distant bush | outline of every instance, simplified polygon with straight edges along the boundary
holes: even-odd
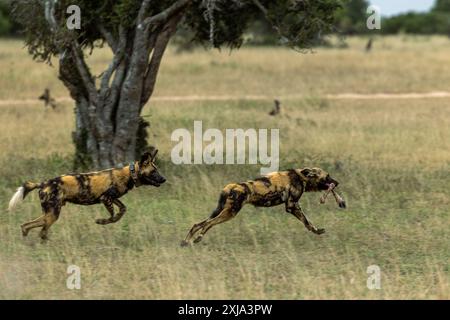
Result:
[[[343,34],[363,34],[369,31],[366,25],[367,15],[366,11],[369,6],[369,2],[365,0],[347,0],[343,2],[342,9],[338,10],[336,14],[337,26],[337,31]]]
[[[419,13],[409,12],[411,13],[402,14],[392,17],[384,19],[382,25],[382,33],[385,34],[407,33],[416,34],[443,34],[450,35],[450,13],[437,12],[423,13]]]
[[[20,32],[20,28],[18,24],[15,22],[11,20],[10,10],[11,12],[10,0],[0,0],[0,37],[11,36],[18,36]]]
[[[11,31],[11,22],[9,18],[9,3],[8,3],[4,1],[0,0],[0,36],[2,36],[9,35]]]
[[[408,33],[415,34],[441,34],[450,35],[450,0],[436,0],[435,4],[430,12],[424,13],[409,12],[390,17],[383,17],[381,33],[386,34]],[[369,2],[365,0],[343,0],[343,8],[337,12],[337,31],[344,34],[365,34],[369,32],[366,26],[366,21],[368,16],[366,11],[369,6]],[[375,31],[369,31],[372,33]]]
[[[435,4],[432,10],[434,12],[443,12],[450,13],[450,0],[436,0]]]
[[[409,12],[384,19],[382,25],[382,33],[387,34],[403,33],[420,34],[441,34],[450,35],[450,0],[436,0],[435,4],[430,12],[424,13]]]

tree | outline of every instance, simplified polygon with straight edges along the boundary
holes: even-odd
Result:
[[[369,6],[369,2],[366,0],[346,0],[343,5],[341,10],[337,10],[337,24],[339,31],[345,34],[366,33],[368,30],[366,26],[367,13],[366,12]]]
[[[429,23],[434,23],[437,33],[445,34],[450,36],[450,0],[436,0],[435,4],[430,14],[434,19]]]
[[[11,20],[10,13],[11,15],[11,0],[0,0],[0,37],[6,36],[9,37],[14,36],[18,36],[20,28],[19,28],[18,24]]]
[[[10,34],[11,30],[11,23],[9,17],[9,4],[6,2],[0,2],[0,36],[5,36]]]
[[[57,56],[59,60],[59,77],[69,91],[75,102],[76,129],[73,135],[78,163],[98,167],[109,167],[116,164],[134,160],[140,148],[145,147],[146,123],[139,114],[152,95],[161,61],[169,41],[180,25],[190,29],[194,35],[193,40],[215,48],[228,47],[232,49],[241,47],[243,33],[249,24],[258,14],[262,13],[286,45],[300,49],[310,48],[325,33],[332,28],[335,10],[339,8],[339,0],[127,0],[13,0],[13,16],[23,27],[26,37],[25,41],[29,51],[36,60],[50,62]],[[112,61],[101,75],[93,75],[86,61],[86,56],[93,50],[106,44],[113,52]],[[81,29],[70,30],[66,26],[68,5],[76,5],[82,10]]]
[[[446,13],[450,13],[450,0],[436,0],[434,7],[432,9],[433,12],[439,12]]]

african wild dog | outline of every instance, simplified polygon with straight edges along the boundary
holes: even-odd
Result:
[[[319,191],[327,191],[321,198],[319,202],[324,203],[328,194],[332,192],[340,208],[346,208],[345,201],[333,190],[339,183],[335,180],[331,178],[327,172],[319,168],[304,168],[272,173],[249,182],[228,184],[223,190],[220,196],[217,208],[214,210],[209,218],[193,226],[181,244],[183,246],[188,245],[196,233],[200,231],[200,234],[195,238],[194,243],[201,241],[206,232],[213,226],[229,220],[237,214],[244,204],[252,204],[258,207],[271,207],[285,203],[285,210],[300,220],[305,226],[309,230],[316,234],[321,234],[326,231],[316,227],[310,223],[298,203],[299,200],[304,192]]]
[[[39,196],[43,212],[42,216],[21,226],[23,236],[26,236],[31,229],[41,227],[40,237],[46,240],[48,231],[51,226],[58,218],[62,207],[67,202],[82,205],[90,205],[103,203],[111,216],[107,219],[97,219],[95,223],[103,225],[119,221],[126,212],[126,206],[118,199],[134,187],[145,185],[152,185],[158,187],[167,180],[159,174],[155,165],[154,160],[157,153],[157,149],[152,152],[147,152],[143,154],[140,160],[133,162],[129,165],[122,168],[114,168],[97,172],[64,175],[40,183],[26,182],[20,187],[11,199],[9,205],[9,210],[11,210],[20,202],[24,199],[29,192],[35,189],[39,189]],[[119,213],[114,213],[114,204],[119,208]]]

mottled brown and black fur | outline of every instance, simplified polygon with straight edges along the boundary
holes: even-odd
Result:
[[[327,191],[332,192],[341,208],[345,208],[345,202],[333,190],[339,183],[335,180],[331,178],[327,172],[319,168],[303,168],[273,173],[248,182],[228,184],[223,190],[220,196],[217,208],[213,212],[209,218],[193,226],[181,244],[188,245],[193,237],[199,232],[199,235],[195,238],[194,242],[199,242],[211,227],[229,220],[237,215],[241,208],[246,204],[251,204],[258,207],[269,207],[284,204],[287,212],[293,215],[303,223],[308,230],[316,234],[322,234],[326,230],[315,227],[307,218],[298,203],[301,197],[304,192],[321,191]]]
[[[82,205],[90,205],[102,203],[109,212],[110,217],[105,219],[97,219],[96,223],[103,225],[119,221],[126,212],[126,206],[118,199],[135,187],[143,185],[152,185],[158,187],[165,182],[165,178],[159,174],[154,162],[156,156],[157,150],[151,153],[147,152],[143,155],[140,161],[133,162],[129,165],[122,168],[115,168],[96,172],[64,175],[39,183],[27,182],[22,185],[10,201],[10,211],[19,202],[31,191],[35,189],[39,189],[39,194],[43,215],[35,220],[25,223],[21,227],[23,236],[26,236],[31,229],[41,227],[40,237],[46,240],[48,231],[52,224],[58,219],[62,207],[67,203],[72,203]],[[114,205],[118,206],[119,212],[114,213]]]

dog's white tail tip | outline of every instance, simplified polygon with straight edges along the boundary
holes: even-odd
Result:
[[[18,203],[19,203],[23,200],[24,196],[25,189],[22,185],[22,187],[19,187],[16,192],[11,199],[9,203],[8,210],[11,211],[16,207]]]

